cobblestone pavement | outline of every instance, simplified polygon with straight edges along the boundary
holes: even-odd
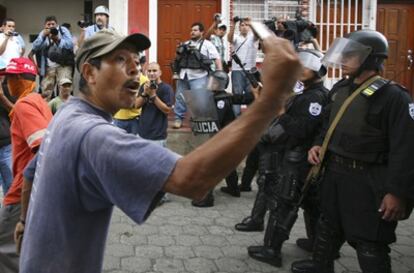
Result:
[[[283,268],[276,268],[254,260],[247,255],[246,247],[250,245],[261,244],[263,239],[263,232],[245,233],[239,232],[234,229],[234,224],[249,214],[256,191],[242,194],[241,198],[229,197],[217,190],[215,190],[216,204],[213,208],[193,208],[188,199],[171,196],[172,201],[163,205],[154,211],[145,224],[139,226],[134,223],[119,210],[115,210],[107,243],[104,266],[104,273],[151,272],[165,273],[170,272],[195,272],[199,273],[218,272],[224,273],[239,272],[247,272],[251,273],[262,272],[289,272],[291,261],[306,258],[308,254],[295,246],[295,241],[305,233],[303,221],[300,216],[292,232],[291,237],[285,244],[283,248]],[[398,242],[392,246],[392,260],[394,273],[414,273],[414,218],[400,223],[397,231],[398,235]],[[341,249],[341,257],[336,263],[336,272],[359,272],[355,254],[352,248],[347,245]]]

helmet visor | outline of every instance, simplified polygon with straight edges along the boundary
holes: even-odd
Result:
[[[328,66],[336,68],[340,68],[344,66],[351,68],[359,68],[370,54],[372,50],[372,48],[355,41],[351,40],[347,38],[338,38],[334,40],[331,46],[322,60],[322,63]]]
[[[299,52],[298,56],[303,66],[306,68],[316,72],[320,72],[319,71],[322,65],[321,60],[322,59],[318,57],[311,53],[307,52]]]

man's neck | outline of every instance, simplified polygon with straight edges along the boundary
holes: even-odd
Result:
[[[58,96],[60,97],[62,101],[66,101],[70,96],[70,94],[66,95],[62,95]]]
[[[358,76],[354,78],[353,82],[358,85],[364,82],[373,76],[378,74],[378,72],[371,70],[365,70]]]
[[[191,41],[196,43],[200,41],[202,38],[203,37],[201,37],[197,38],[191,39]]]

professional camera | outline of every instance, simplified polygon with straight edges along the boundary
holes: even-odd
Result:
[[[93,24],[92,22],[88,22],[84,20],[79,20],[77,23],[80,28],[85,28]]]
[[[158,85],[156,80],[151,80],[150,83],[149,88],[155,90],[153,89],[158,89]]]
[[[53,28],[48,29],[50,30],[50,34],[54,36],[58,35],[59,32],[58,29],[53,27]]]
[[[223,18],[221,14],[219,13],[215,13],[213,18],[214,20],[215,21],[219,23],[222,22]]]
[[[235,16],[234,18],[233,16],[233,22],[236,23],[240,21],[240,17],[239,16]]]
[[[283,32],[283,37],[296,43],[301,42],[308,42],[312,40],[314,38],[316,38],[318,30],[317,29],[315,25],[311,22],[307,20],[305,20],[299,17],[297,20],[288,20],[282,23],[285,29],[286,29],[284,33]]]
[[[176,54],[179,55],[183,55],[185,53],[193,53],[198,50],[197,49],[195,46],[188,45],[190,44],[188,44],[182,43],[177,47],[176,52]]]

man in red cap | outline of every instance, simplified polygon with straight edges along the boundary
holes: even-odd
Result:
[[[29,200],[31,188],[26,188],[23,184],[23,171],[29,161],[33,158],[39,147],[48,124],[52,117],[52,114],[47,104],[41,96],[34,92],[36,85],[37,68],[28,58],[13,58],[7,66],[5,73],[7,78],[9,91],[11,95],[18,99],[10,113],[11,125],[10,129],[12,138],[12,151],[13,181],[11,186],[3,201],[3,206],[0,210],[0,272],[5,273],[14,272],[18,272],[18,268],[19,258],[16,252],[16,247],[13,236],[16,225],[22,230],[24,229],[25,219],[21,215],[21,199]]]

